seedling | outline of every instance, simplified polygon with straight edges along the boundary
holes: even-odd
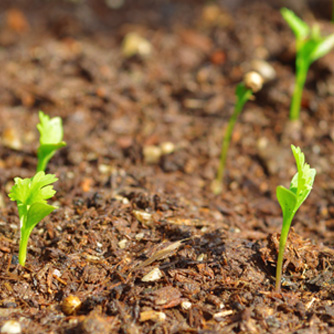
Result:
[[[233,113],[229,120],[225,134],[222,142],[220,160],[216,178],[211,185],[212,191],[216,194],[221,193],[222,189],[222,181],[224,173],[226,162],[228,150],[230,143],[234,127],[238,117],[242,110],[246,102],[252,98],[253,92],[257,92],[262,88],[263,80],[261,76],[256,72],[250,72],[245,75],[244,82],[238,84],[236,88],[235,94],[237,99]]]
[[[305,162],[305,158],[299,147],[296,148],[293,144],[291,148],[296,161],[297,168],[297,172],[292,179],[289,190],[283,186],[278,186],[276,191],[277,197],[283,213],[283,221],[280,239],[276,273],[276,291],[279,292],[281,285],[282,268],[284,252],[291,223],[294,216],[298,209],[308,196],[311,191],[316,173],[316,170],[312,168]]]
[[[62,118],[58,117],[51,118],[40,110],[39,115],[40,123],[36,126],[40,133],[40,145],[37,152],[38,158],[37,172],[41,171],[45,171],[47,165],[49,161],[53,156],[57,150],[62,147],[66,146],[66,142],[62,141],[63,135]]]
[[[303,89],[306,80],[308,69],[313,62],[327,54],[334,46],[334,33],[324,38],[320,34],[320,29],[318,25],[315,25],[311,28],[290,10],[286,8],[281,8],[281,14],[292,30],[296,37],[296,72],[295,85],[290,110],[290,120],[299,120],[300,109]]]
[[[20,221],[20,234],[19,257],[19,263],[23,266],[25,265],[27,250],[27,245],[29,237],[34,227],[44,218],[57,208],[57,207],[47,204],[47,199],[51,198],[56,192],[51,184],[59,180],[52,174],[46,174],[42,171],[40,171],[31,178],[22,179],[18,177],[14,178],[15,183],[9,195],[10,199],[17,202],[18,210]]]

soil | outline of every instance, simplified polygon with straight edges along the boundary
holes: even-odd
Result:
[[[0,6],[0,115],[0,327],[10,320],[19,321],[23,333],[130,333],[334,333],[334,240],[334,52],[311,65],[304,93],[300,123],[295,126],[289,121],[289,108],[294,81],[294,37],[280,15],[279,2],[229,1],[214,2],[194,1],[92,1],[16,1],[2,0]],[[26,267],[18,265],[19,222],[16,204],[7,198],[15,176],[33,177],[36,166],[38,110],[63,119],[66,147],[60,150],[49,163],[47,172],[57,174],[56,196],[49,202],[60,207],[36,226],[30,237]],[[276,187],[280,184],[287,186],[296,171],[290,144],[301,146],[308,163],[317,170],[314,189],[295,217],[286,250],[281,294],[274,290],[278,240],[282,221],[281,210],[276,198]],[[215,196],[209,188],[219,164],[220,147],[226,125],[235,103],[234,89],[255,59],[262,59],[275,69],[276,75],[246,106],[235,127],[227,161],[222,195]],[[334,29],[329,17],[331,1],[306,4],[294,0],[294,10],[309,22],[318,21],[323,31],[330,34]],[[146,39],[143,54],[124,55],[124,37],[133,31]]]

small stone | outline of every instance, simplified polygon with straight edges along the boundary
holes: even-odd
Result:
[[[152,214],[149,213],[145,211],[139,210],[133,210],[132,212],[135,217],[138,221],[144,225],[149,226],[150,226],[154,223],[153,222]]]
[[[135,55],[146,57],[150,55],[152,51],[152,46],[150,42],[136,33],[132,32],[129,32],[124,38],[122,48],[123,55],[126,57],[131,57]]]
[[[162,312],[151,310],[147,310],[149,311],[144,311],[140,313],[140,317],[139,321],[141,322],[150,321],[148,320],[155,322],[162,322],[166,320],[166,314]]]
[[[78,297],[71,295],[70,295],[64,299],[61,305],[61,308],[64,313],[64,314],[69,315],[73,314],[78,311],[81,306],[81,301]]]
[[[154,164],[159,162],[162,154],[162,150],[160,147],[152,145],[148,145],[143,148],[143,152],[144,158],[145,163],[150,164]]]
[[[181,308],[184,310],[188,310],[192,307],[192,303],[190,301],[186,300],[186,301],[181,302]]]
[[[142,278],[142,281],[145,282],[150,282],[159,280],[163,275],[163,274],[159,268],[157,267],[156,267]]]
[[[232,314],[233,314],[233,310],[224,310],[226,311],[221,311],[217,313],[214,314],[213,317],[215,320],[219,321],[219,319],[221,319]]]
[[[199,262],[203,261],[206,257],[206,254],[202,253],[197,257],[196,261],[197,260]]]
[[[175,150],[175,145],[171,142],[164,142],[160,144],[160,147],[163,155],[167,155],[173,153]]]
[[[119,248],[124,249],[125,248],[128,241],[127,239],[122,239],[118,244]]]
[[[143,233],[138,233],[137,235],[136,233],[135,239],[138,241],[142,240],[145,236],[145,234]]]
[[[8,320],[2,325],[1,330],[0,332],[4,334],[19,334],[22,332],[20,323],[14,320]]]
[[[8,128],[4,130],[2,137],[2,141],[3,145],[14,150],[18,150],[22,149],[22,142],[18,132],[15,128]]]

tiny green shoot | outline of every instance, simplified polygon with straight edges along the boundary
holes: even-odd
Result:
[[[19,263],[23,266],[25,265],[27,250],[28,239],[34,227],[44,218],[57,208],[57,207],[47,204],[47,199],[51,198],[56,192],[51,184],[59,180],[52,174],[45,174],[42,170],[33,176],[35,177],[22,179],[18,177],[14,178],[15,183],[12,188],[9,194],[10,199],[17,202],[18,211],[20,220],[20,234],[19,257]]]
[[[259,91],[262,87],[263,82],[263,78],[256,72],[253,71],[246,74],[244,78],[244,81],[238,84],[235,91],[236,98],[236,102],[233,113],[230,118],[227,127],[222,143],[221,148],[220,160],[218,169],[216,177],[211,186],[212,192],[219,195],[222,191],[222,182],[224,174],[227,156],[228,151],[234,127],[238,117],[242,111],[245,103],[253,97],[253,92]]]
[[[311,191],[316,173],[316,169],[310,168],[309,164],[305,163],[305,158],[299,147],[291,146],[292,151],[296,162],[297,168],[297,172],[292,179],[289,190],[283,186],[278,186],[276,192],[277,198],[282,210],[283,216],[283,221],[279,245],[279,251],[276,270],[276,291],[279,292],[281,287],[281,282],[283,258],[286,244],[291,223],[294,216],[298,209],[308,196]]]
[[[66,146],[66,144],[63,140],[63,135],[62,118],[58,117],[51,118],[40,110],[39,115],[40,123],[36,126],[40,133],[40,145],[37,152],[38,158],[37,172],[41,171],[45,171],[47,165],[49,161],[53,156],[57,150],[62,147]]]
[[[308,70],[311,64],[318,59],[326,55],[334,46],[334,34],[324,37],[320,36],[320,29],[318,25],[315,25],[311,28],[292,11],[286,8],[282,8],[281,13],[283,17],[288,24],[295,35],[296,39],[296,73],[295,84],[290,109],[290,120],[298,120],[299,118],[302,96],[303,88],[305,84]]]

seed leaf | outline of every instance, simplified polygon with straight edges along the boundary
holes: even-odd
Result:
[[[67,145],[63,140],[62,142],[63,136],[62,118],[58,117],[51,118],[40,110],[39,115],[40,123],[36,126],[40,133],[40,145],[37,152],[38,158],[38,162],[37,171],[44,171],[49,161],[53,156],[58,149]]]
[[[295,193],[288,189],[283,186],[278,186],[276,190],[276,192],[277,198],[282,209],[283,215],[285,217],[287,217],[293,215],[297,201],[297,197],[296,197]]]
[[[308,25],[302,20],[297,16],[294,13],[294,12],[286,8],[281,8],[281,13],[283,17],[290,27],[298,39],[302,39],[306,38],[309,34],[310,33],[310,29]]]

